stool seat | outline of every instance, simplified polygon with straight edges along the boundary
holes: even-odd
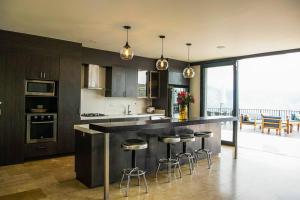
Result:
[[[194,135],[195,137],[199,137],[206,138],[213,137],[213,132],[209,131],[204,131],[202,132],[195,132]]]
[[[194,142],[195,140],[195,136],[192,134],[181,134],[180,136],[181,142]]]
[[[148,148],[148,146],[147,142],[141,139],[128,139],[123,143],[122,144],[122,148],[125,150],[139,150]]]
[[[180,136],[176,135],[162,135],[158,137],[159,141],[160,141],[164,143],[168,143],[166,144],[170,143],[168,144],[179,143],[180,141]]]

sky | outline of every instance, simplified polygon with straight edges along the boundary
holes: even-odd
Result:
[[[244,59],[239,61],[239,98],[240,108],[249,108],[256,109],[254,108],[277,109],[300,110],[300,53],[289,53],[280,55],[260,57],[256,58]],[[232,107],[232,102],[233,70],[231,66],[226,66],[221,68],[212,68],[208,69],[207,74],[208,74],[207,79],[208,88],[207,99],[208,107],[220,107],[221,102],[223,107]]]

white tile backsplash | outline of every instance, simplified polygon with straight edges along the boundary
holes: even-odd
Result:
[[[104,91],[99,90],[95,90],[81,89],[81,113],[102,113],[106,115],[114,115],[125,114],[127,110],[128,105],[129,105],[133,115],[134,114],[145,113],[146,111],[146,107],[151,105],[151,100],[145,99],[134,98],[122,97],[105,97],[104,95]]]

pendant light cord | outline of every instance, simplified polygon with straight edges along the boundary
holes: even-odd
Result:
[[[191,43],[186,43],[186,44],[188,48],[188,68],[190,68],[190,49]]]
[[[188,63],[190,59],[190,46],[188,46]]]
[[[128,29],[126,29],[127,33],[127,44],[128,42]]]
[[[162,38],[162,51],[161,55],[163,56],[163,52],[164,48],[163,41],[164,38]]]

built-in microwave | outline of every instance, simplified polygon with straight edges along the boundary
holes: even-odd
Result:
[[[33,80],[26,80],[25,85],[25,95],[43,96],[55,96],[55,81],[51,81]]]

